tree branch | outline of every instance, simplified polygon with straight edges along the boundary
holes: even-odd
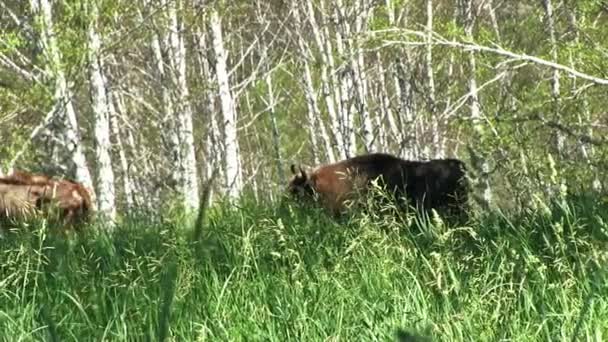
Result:
[[[453,47],[462,49],[466,51],[487,52],[511,58],[515,60],[519,60],[531,62],[540,65],[565,72],[573,76],[587,80],[600,85],[608,85],[608,79],[593,76],[564,65],[537,57],[525,54],[520,54],[506,50],[496,44],[494,48],[477,44],[473,42],[469,43],[452,40],[448,40],[435,32],[433,35],[433,44],[443,46]],[[421,41],[384,40],[384,45],[380,48],[395,45],[418,46],[424,44],[425,32],[413,30],[401,29],[389,29],[385,30],[372,31],[370,35],[375,35],[389,33],[402,33],[408,36],[413,36],[421,39]]]

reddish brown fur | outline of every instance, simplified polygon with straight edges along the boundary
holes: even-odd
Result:
[[[410,203],[426,209],[446,207],[450,209],[461,210],[466,200],[465,166],[461,161],[455,159],[433,160],[425,162],[415,161],[407,161],[387,154],[376,153],[356,157],[330,164],[320,166],[308,173],[301,168],[298,172],[292,164],[293,177],[290,182],[288,189],[293,195],[309,195],[316,194],[323,205],[333,213],[338,214],[344,211],[346,201],[355,198],[356,194],[369,188],[372,181],[381,177],[386,189],[396,195],[406,197]]]
[[[51,181],[51,177],[45,175],[28,173],[23,171],[16,170],[10,175],[3,178],[5,179],[9,179],[29,184],[38,183],[46,183]]]
[[[92,203],[89,191],[79,183],[69,180],[55,180],[45,175],[34,174],[18,171],[6,177],[0,178],[0,216],[20,219],[32,216],[38,213],[49,215],[49,206],[57,207],[62,223],[70,225],[87,218],[92,209]]]

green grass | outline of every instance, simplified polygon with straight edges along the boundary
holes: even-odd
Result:
[[[153,220],[149,214],[128,218],[110,235],[91,226],[85,233],[67,239],[40,227],[6,235],[0,241],[0,339],[8,341],[135,341],[158,340],[191,341],[391,341],[397,328],[423,333],[437,341],[601,341],[608,338],[608,203],[597,198],[574,197],[566,204],[556,204],[535,212],[507,215],[493,213],[472,219],[467,225],[451,227],[438,221],[383,214],[373,209],[337,221],[312,208],[308,210],[285,204],[258,203],[244,199],[236,208],[222,202],[207,210],[200,232],[183,226],[178,215]]]

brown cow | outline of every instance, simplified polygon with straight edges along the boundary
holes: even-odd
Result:
[[[455,159],[439,159],[427,161],[407,161],[391,155],[382,153],[373,153],[352,158],[330,164],[320,166],[309,172],[291,165],[291,169],[294,175],[289,184],[288,190],[292,195],[309,197],[315,193],[323,204],[334,214],[339,214],[345,210],[345,201],[356,198],[355,193],[369,189],[371,182],[380,178],[385,190],[399,198],[405,197],[410,204],[424,210],[437,209],[445,209],[451,212],[461,212],[467,199],[467,185],[465,176],[466,168],[462,161]]]
[[[36,174],[30,173],[18,170],[14,170],[12,174],[1,178],[7,179],[11,179],[17,181],[19,181],[30,184],[35,183],[45,183],[51,181],[51,177],[47,176],[48,175]]]
[[[55,180],[47,176],[18,171],[0,179],[0,217],[22,219],[43,213],[47,216],[51,213],[50,209],[54,206],[58,211],[59,217],[64,224],[72,224],[87,219],[93,208],[90,193],[83,185],[69,180]]]

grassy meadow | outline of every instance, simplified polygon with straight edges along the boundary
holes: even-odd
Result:
[[[316,209],[305,209],[294,204],[243,199],[237,204],[218,203],[204,212],[192,226],[177,210],[158,214],[139,213],[125,219],[111,234],[92,224],[81,234],[59,235],[41,221],[0,238],[0,339],[9,341],[393,341],[398,328],[430,337],[434,341],[600,341],[608,339],[608,200],[578,196],[561,203],[548,204],[540,209],[517,214],[490,213],[474,216],[465,224],[450,226],[440,220],[396,213],[390,206],[371,208],[337,220]]]

